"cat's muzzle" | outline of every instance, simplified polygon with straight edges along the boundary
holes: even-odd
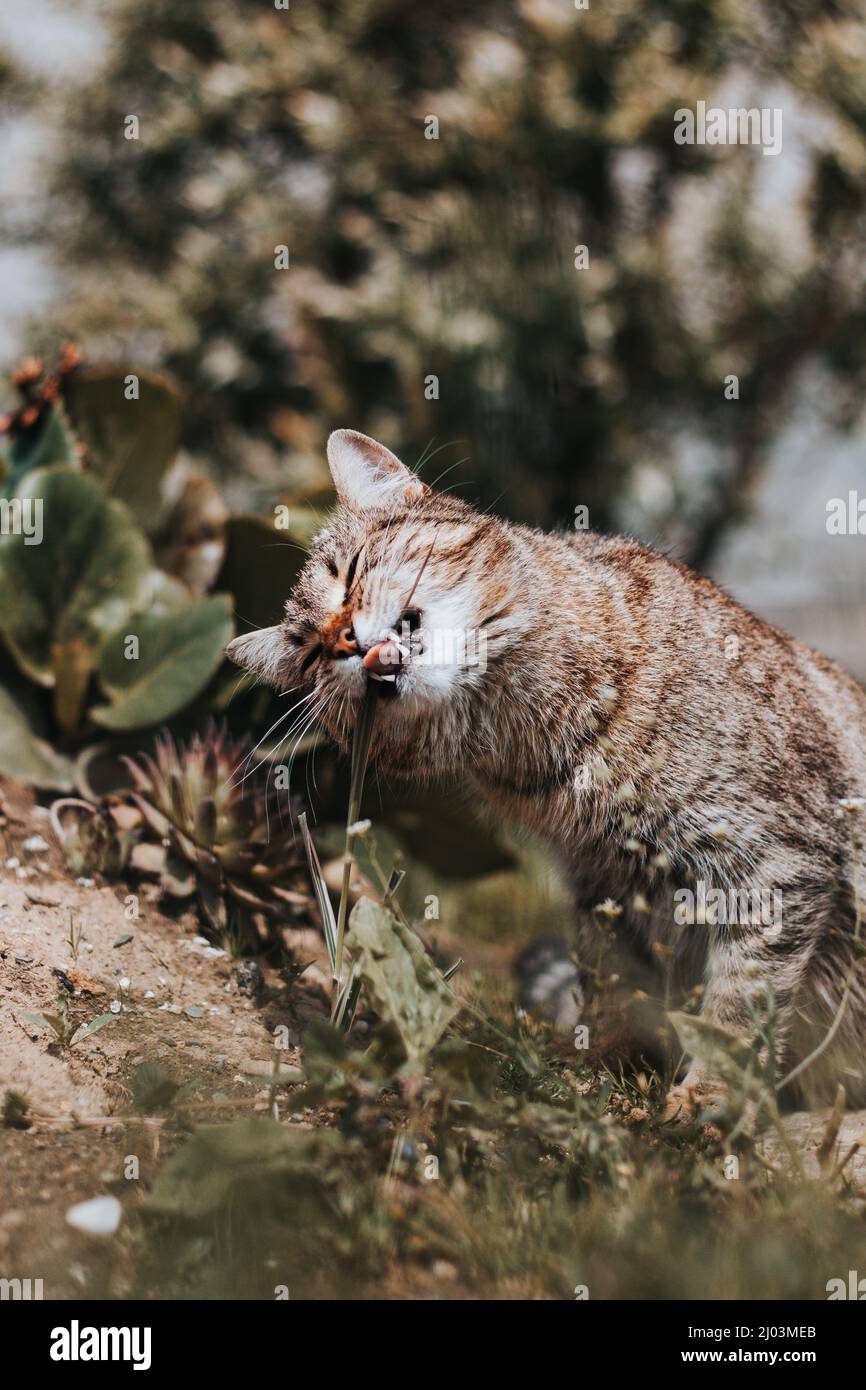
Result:
[[[398,641],[393,635],[389,635],[386,639],[372,646],[363,656],[363,665],[370,678],[392,685],[396,685],[397,673],[409,655],[409,649]]]

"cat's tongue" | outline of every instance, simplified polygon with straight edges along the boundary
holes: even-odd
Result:
[[[363,667],[374,677],[394,677],[401,661],[401,656],[399,648],[395,642],[388,640],[377,644],[368,650],[363,659]]]

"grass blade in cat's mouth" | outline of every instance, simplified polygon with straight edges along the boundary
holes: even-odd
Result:
[[[360,818],[362,796],[378,694],[382,687],[368,680],[353,736],[350,789],[341,892],[338,912],[334,975],[336,980],[340,983],[345,938],[351,870],[353,859],[354,837],[353,828]]]

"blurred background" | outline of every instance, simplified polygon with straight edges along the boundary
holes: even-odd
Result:
[[[428,9],[400,0],[294,1],[285,9],[253,0],[64,3],[1,0],[0,20],[3,174],[0,353],[5,363],[73,336],[91,359],[167,369],[184,393],[185,454],[217,479],[233,506],[269,511],[275,492],[323,484],[323,441],[331,427],[348,424],[375,435],[470,500],[543,525],[570,525],[576,505],[587,505],[592,526],[627,529],[710,572],[749,604],[866,673],[866,547],[860,538],[827,536],[826,501],[863,485],[863,388],[866,371],[866,17],[860,3],[795,0],[613,0],[578,11],[571,0],[444,0]],[[675,145],[673,111],[697,103],[782,109],[783,152],[767,158],[758,147]],[[288,247],[289,269],[274,269],[275,246]],[[739,400],[724,398],[727,375],[739,377]],[[589,268],[575,269],[575,246],[588,247]],[[126,116],[138,117],[139,139],[125,139]]]
[[[0,505],[45,499],[42,544],[30,547],[20,530],[0,536],[0,831],[5,835],[4,904],[20,878],[36,889],[50,821],[72,875],[45,877],[56,904],[28,929],[28,912],[0,913],[21,960],[64,961],[74,910],[91,927],[103,878],[158,880],[163,923],[147,894],[140,955],[120,958],[115,897],[105,900],[103,972],[150,980],[149,939],[180,998],[189,972],[189,934],[173,931],[178,904],[194,906],[203,932],[235,956],[247,952],[280,972],[289,1009],[318,994],[323,1017],[328,966],[298,827],[308,809],[329,891],[340,892],[349,771],[295,712],[223,661],[231,632],[276,620],[303,556],[331,501],[324,442],[333,427],[354,427],[380,438],[424,478],[510,518],[566,529],[586,507],[591,527],[628,531],[708,573],[762,614],[866,676],[865,533],[830,534],[827,504],[850,493],[866,499],[866,4],[864,0],[0,0]],[[607,1115],[608,1077],[566,1165],[548,1162],[563,1133],[553,1107],[576,1095],[557,1072],[520,1060],[530,1026],[513,1017],[509,975],[516,950],[531,937],[568,936],[573,908],[550,855],[476,815],[459,792],[417,794],[368,779],[364,811],[374,821],[357,852],[368,885],[406,868],[402,909],[442,969],[464,960],[456,985],[515,1032],[477,1032],[465,1055],[506,1057],[488,1081],[449,1037],[435,1101],[444,1171],[478,1184],[448,1218],[444,1200],[420,1247],[452,1251],[492,1242],[478,1259],[570,1297],[577,1281],[629,1297],[823,1297],[825,1279],[852,1267],[862,1228],[851,1208],[831,1209],[813,1183],[792,1207],[762,1158],[751,1191],[772,1197],[767,1225],[741,1191],[720,1199],[719,1241],[695,1220],[727,1181],[684,1168],[678,1139],[657,1181],[631,1165],[654,1082],[623,1083],[618,1132]],[[276,1247],[302,1290],[318,1261],[353,1284],[384,1241],[346,1186],[358,1149],[337,1150],[333,1216],[322,1217],[324,1197],[298,1203],[311,1230]],[[781,111],[782,147],[676,144],[674,112],[704,103]],[[159,1250],[170,1271],[158,1288],[223,1297],[255,1286],[227,1240]],[[391,1085],[380,1116],[359,1083],[340,1104],[372,1139],[369,1191],[383,1190],[396,1150]],[[44,1147],[45,1176],[19,1201],[21,1232],[42,1220],[48,1244],[19,1269],[60,1265],[43,1189],[72,1166]],[[207,1011],[209,1053],[227,1055],[246,994]],[[10,1013],[5,1068],[17,1087],[26,1035]],[[17,1007],[45,1007],[39,973],[22,964]],[[573,1203],[598,1186],[573,1259]],[[267,1232],[257,1205],[248,1219],[229,1201],[230,1230]],[[415,1196],[380,1229],[410,1232]],[[154,1010],[153,1053],[168,1040],[162,1003]],[[291,804],[273,769],[294,756]],[[99,1173],[106,1163],[79,1148],[81,1173]],[[215,1103],[237,1063],[207,1082]],[[148,1034],[116,1045],[143,1060]],[[328,1050],[317,1064],[322,1075],[342,1075]],[[202,1189],[220,1165],[204,1150]]]

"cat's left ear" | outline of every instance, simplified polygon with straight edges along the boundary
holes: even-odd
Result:
[[[284,685],[284,672],[287,655],[284,628],[278,625],[253,631],[234,638],[225,649],[229,659],[244,669],[260,677],[279,689]]]
[[[417,498],[429,492],[429,488],[386,447],[359,432],[342,429],[330,434],[327,446],[328,462],[338,494],[343,501],[359,510],[374,508],[392,508],[400,502]]]

